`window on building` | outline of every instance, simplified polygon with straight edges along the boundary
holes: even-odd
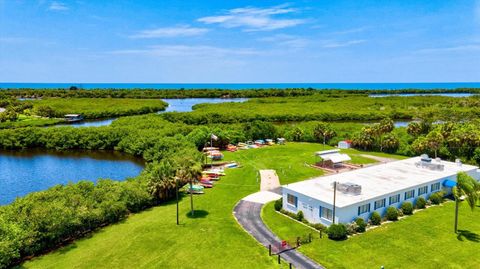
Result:
[[[330,209],[325,207],[321,207],[320,210],[321,218],[323,218],[331,221],[332,219],[333,221],[333,210]]]
[[[391,196],[389,198],[389,205],[391,205],[399,202],[400,200],[400,194],[395,195]]]
[[[405,200],[412,198],[415,196],[415,190],[412,190],[405,192]]]
[[[431,192],[438,191],[440,190],[440,183],[438,182],[431,185]]]
[[[374,206],[374,208],[375,210],[381,208],[385,207],[385,203],[386,199],[385,198],[380,200],[375,201]]]
[[[287,203],[293,206],[297,207],[297,197],[293,195],[289,194],[287,194]]]
[[[422,195],[427,193],[428,191],[428,186],[422,186],[424,187],[420,187],[418,190],[418,195]]]
[[[358,209],[358,215],[364,214],[365,213],[370,212],[370,204],[364,204],[366,205],[359,206]]]

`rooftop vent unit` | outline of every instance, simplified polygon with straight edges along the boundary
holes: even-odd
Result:
[[[421,161],[424,162],[431,162],[432,160],[427,154],[423,154],[419,157],[421,157]]]
[[[462,164],[461,160],[457,158],[456,160],[455,158],[455,164],[456,162],[457,166],[462,166]]]
[[[341,183],[337,182],[337,190],[341,192],[346,194],[359,195],[361,194],[361,185],[360,185],[353,183],[348,182],[344,183]]]
[[[434,171],[443,171],[444,169],[444,165],[440,163],[434,163],[422,161],[414,163],[416,167],[418,167],[431,170]]]

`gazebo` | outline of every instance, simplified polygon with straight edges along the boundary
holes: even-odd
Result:
[[[341,166],[344,162],[351,161],[351,159],[349,155],[342,153],[341,154],[339,149],[333,149],[335,150],[331,150],[319,151],[314,154],[321,159],[321,163],[319,163],[321,167],[335,168],[337,166]]]

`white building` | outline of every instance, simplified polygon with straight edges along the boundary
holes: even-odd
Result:
[[[349,141],[339,141],[337,147],[340,149],[347,149],[351,147],[351,142]]]
[[[283,199],[283,209],[295,213],[301,210],[308,221],[312,223],[321,223],[329,226],[333,220],[333,211],[334,194],[333,183],[337,181],[337,187],[335,203],[335,223],[348,223],[359,217],[368,220],[372,212],[376,211],[383,215],[389,206],[400,207],[404,201],[414,202],[420,195],[427,199],[430,194],[442,190],[449,193],[456,182],[456,176],[458,172],[465,172],[480,181],[480,174],[478,167],[464,164],[438,160],[424,160],[420,156],[408,159],[386,163],[346,172],[316,178],[286,185],[282,187]]]

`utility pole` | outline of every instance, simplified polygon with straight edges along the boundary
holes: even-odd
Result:
[[[333,203],[333,224],[335,224],[335,216],[336,200],[336,191],[337,183],[338,182],[334,181],[334,188]]]
[[[178,178],[175,178],[176,195],[176,224],[179,225],[179,203],[178,186]]]
[[[194,214],[193,201],[193,187],[192,178],[190,181],[190,190],[191,206],[191,215],[193,218]]]

